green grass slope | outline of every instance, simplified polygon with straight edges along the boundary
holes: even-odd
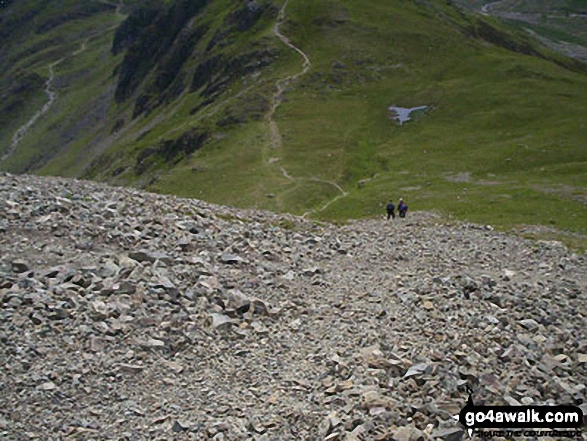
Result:
[[[288,20],[283,32],[311,57],[312,69],[293,86],[275,115],[284,141],[279,151],[268,150],[267,124],[226,136],[162,177],[153,189],[187,195],[197,194],[209,200],[303,213],[310,208],[319,209],[338,193],[333,187],[310,179],[333,180],[349,192],[318,215],[328,219],[343,219],[378,214],[387,198],[405,197],[413,208],[437,210],[475,221],[509,227],[521,224],[541,224],[586,234],[587,126],[580,116],[587,101],[587,80],[584,67],[575,69],[519,36],[512,36],[493,22],[494,38],[474,38],[476,21],[442,2],[319,2],[293,1],[288,10]],[[417,119],[400,126],[390,120],[387,108],[392,105],[404,107],[429,106]],[[527,47],[536,55],[521,54],[503,47]],[[282,177],[281,167],[298,180],[288,181]],[[301,57],[297,58],[297,70],[301,69]],[[280,160],[268,163],[267,156]]]
[[[116,62],[109,54],[111,38],[123,17],[116,13],[116,5],[98,1],[78,2],[71,0],[57,2],[34,0],[30,1],[14,1],[2,11],[2,36],[7,44],[0,49],[0,58],[2,66],[0,78],[0,90],[5,99],[0,107],[0,154],[8,153],[14,133],[35,115],[49,99],[46,89],[52,69],[54,76],[49,89],[57,94],[57,98],[46,112],[27,131],[15,153],[8,156],[0,165],[2,169],[20,172],[37,171],[53,156],[69,149],[72,143],[80,143],[85,134],[95,129],[104,119],[101,114],[109,107],[108,88],[114,81],[111,74]],[[59,173],[66,171],[60,168]]]
[[[131,42],[116,55],[111,49],[117,26],[124,19],[112,11],[94,15],[96,33],[82,33],[51,58],[44,50],[31,52],[28,72],[46,79],[49,60],[67,56],[57,69],[61,93],[53,108],[23,140],[16,155],[0,165],[1,169],[87,177],[231,205],[288,211],[334,221],[381,214],[387,199],[403,197],[413,210],[426,209],[503,228],[540,224],[573,239],[587,234],[587,127],[583,115],[587,100],[587,65],[549,51],[528,35],[494,19],[471,14],[443,0],[289,1],[280,31],[311,59],[310,70],[285,86],[283,97],[276,96],[279,81],[302,71],[302,56],[277,38],[273,31],[282,2],[258,2],[259,10],[225,0],[208,1],[163,47],[152,64],[132,52],[147,50],[149,38],[174,22],[173,1],[163,7],[153,28],[126,26]],[[401,126],[390,117],[389,106],[409,107],[428,106]],[[27,109],[34,109],[43,96],[37,77],[32,77]],[[1,133],[2,146],[24,119],[25,111],[13,114],[15,122]],[[119,93],[123,74],[131,86]],[[85,41],[87,50],[68,58]],[[274,114],[269,111],[275,98],[280,98]],[[35,163],[35,155],[49,159]]]

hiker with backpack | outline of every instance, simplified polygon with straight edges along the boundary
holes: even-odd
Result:
[[[386,207],[387,215],[387,220],[389,220],[391,216],[391,218],[395,219],[395,206],[392,201],[393,200],[390,200]]]
[[[407,205],[402,198],[400,198],[398,207],[398,211],[400,218],[405,218],[406,214],[408,210],[408,206]]]

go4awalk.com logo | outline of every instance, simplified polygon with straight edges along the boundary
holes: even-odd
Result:
[[[500,436],[509,438],[522,436],[527,437],[539,437],[543,436],[562,437],[573,437],[580,436],[583,423],[583,411],[578,407],[569,405],[549,406],[476,406],[473,402],[471,391],[466,405],[455,418],[466,427],[470,437],[475,433],[482,437]],[[482,429],[497,429],[492,431]]]

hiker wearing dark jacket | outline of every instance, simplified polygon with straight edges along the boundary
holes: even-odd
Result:
[[[390,200],[386,207],[387,215],[387,220],[389,220],[391,216],[391,218],[395,219],[395,206],[392,201],[393,200]]]
[[[400,218],[405,218],[408,208],[407,204],[404,202],[402,198],[401,197],[399,203],[398,207],[398,211]]]

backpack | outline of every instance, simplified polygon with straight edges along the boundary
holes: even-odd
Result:
[[[394,211],[395,207],[394,204],[390,203],[389,203],[386,208],[388,212],[390,212]]]

